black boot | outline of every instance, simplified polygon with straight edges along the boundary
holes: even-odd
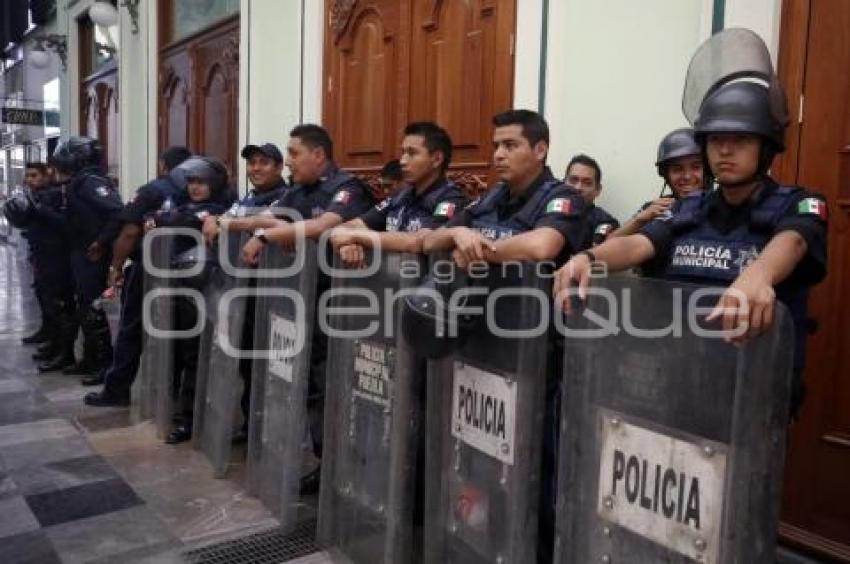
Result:
[[[61,353],[53,358],[38,365],[38,371],[41,373],[59,371],[65,369],[65,368],[74,364],[75,360],[72,352],[65,351],[64,353]]]
[[[49,360],[55,357],[59,351],[58,343],[54,341],[49,341],[40,347],[36,352],[32,354],[32,359],[37,362]]]
[[[69,375],[79,375],[84,376],[96,374],[98,371],[96,356],[96,345],[91,337],[84,333],[83,346],[83,358],[72,366],[66,368],[62,373]]]
[[[130,398],[129,393],[117,393],[108,391],[105,387],[101,392],[92,392],[86,395],[84,399],[84,403],[91,406],[102,407],[126,407],[130,405]]]
[[[50,332],[43,324],[35,333],[29,336],[22,338],[22,342],[24,345],[39,344],[45,343],[49,341],[51,337]]]
[[[102,385],[105,381],[105,377],[106,369],[102,369],[96,373],[91,375],[86,376],[81,379],[81,384],[86,387]]]
[[[178,444],[190,440],[192,435],[192,429],[191,425],[182,423],[174,426],[173,428],[165,440],[165,444]]]

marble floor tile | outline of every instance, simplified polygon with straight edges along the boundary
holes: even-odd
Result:
[[[0,545],[4,542],[3,537],[7,537],[37,530],[41,527],[29,508],[23,497],[19,495],[0,500]]]
[[[30,392],[34,390],[33,386],[23,379],[17,378],[12,379],[4,379],[0,380],[0,395],[5,394],[10,394],[22,392]],[[6,398],[2,398],[3,403],[9,400]]]
[[[0,539],[0,562],[11,564],[62,564],[44,530],[40,530]]]
[[[143,503],[132,488],[120,479],[111,479],[59,490],[24,496],[31,510],[42,526],[47,527],[129,508]]]
[[[88,441],[81,436],[71,436],[67,438],[34,441],[15,444],[0,449],[0,457],[4,462],[8,472],[22,468],[38,466],[64,460],[93,455],[94,453]]]
[[[104,459],[98,456],[90,456],[59,461],[35,467],[30,467],[14,471],[11,476],[17,489],[24,495],[31,495],[65,489],[89,483],[118,478],[118,474]]]
[[[82,519],[45,529],[48,537],[65,564],[79,564],[96,560],[103,562],[125,562],[118,555],[146,547],[162,547],[176,540],[166,527],[151,510],[143,506],[132,508],[86,519]]]
[[[0,426],[0,449],[10,445],[52,439],[64,439],[70,437],[78,436],[79,432],[71,423],[63,419],[53,418],[30,422]]]

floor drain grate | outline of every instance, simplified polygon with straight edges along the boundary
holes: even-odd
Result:
[[[290,533],[285,534],[278,530],[267,531],[189,551],[182,555],[189,564],[277,564],[319,551],[315,543],[316,520],[302,521]]]

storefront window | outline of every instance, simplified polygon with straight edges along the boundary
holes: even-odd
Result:
[[[239,0],[172,0],[171,5],[172,26],[171,41],[176,41],[192,34],[220,20],[237,13],[239,9]]]

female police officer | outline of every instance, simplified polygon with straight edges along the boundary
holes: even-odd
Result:
[[[825,277],[827,203],[822,198],[799,188],[779,186],[767,173],[775,154],[784,150],[784,130],[787,122],[770,101],[776,99],[775,81],[768,86],[751,81],[733,81],[708,91],[695,122],[696,139],[721,189],[677,202],[670,217],[653,221],[631,236],[610,239],[592,250],[575,256],[556,273],[554,290],[557,295],[577,282],[579,298],[585,296],[592,262],[603,262],[612,272],[640,265],[663,278],[701,284],[729,285],[708,320],[720,319],[724,330],[734,331],[733,342],[756,336],[772,324],[777,297],[790,308],[795,326],[795,350],[792,415],[802,400],[801,375],[807,330],[806,308],[808,288]],[[563,305],[569,310],[569,299]]]
[[[671,208],[678,199],[703,191],[710,184],[705,177],[702,151],[694,138],[694,131],[690,128],[680,128],[670,132],[662,138],[658,148],[656,166],[658,173],[664,180],[661,195],[654,200],[645,203],[639,211],[621,227],[612,232],[609,237],[627,236],[636,233],[645,225],[661,216],[669,214]],[[664,193],[669,186],[672,194],[666,197]]]

